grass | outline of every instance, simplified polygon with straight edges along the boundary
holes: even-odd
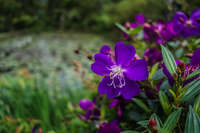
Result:
[[[110,41],[106,40],[101,37],[89,34],[73,33],[49,33],[37,35],[35,34],[27,36],[10,35],[10,39],[3,35],[0,40],[2,52],[10,52],[10,54],[1,56],[0,61],[0,69],[11,68],[11,71],[2,73],[0,77],[0,133],[30,133],[33,127],[38,124],[44,133],[84,133],[91,132],[91,129],[88,129],[86,124],[77,117],[78,113],[83,113],[78,106],[79,99],[90,97],[92,93],[96,91],[96,89],[88,90],[85,86],[80,77],[75,73],[72,61],[77,60],[86,70],[85,75],[90,75],[89,67],[91,62],[87,58],[87,54],[92,54],[97,51],[102,43],[108,44]],[[77,48],[82,49],[84,52],[79,55],[75,55],[73,51]]]

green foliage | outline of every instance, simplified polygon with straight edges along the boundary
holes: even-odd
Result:
[[[185,129],[184,133],[199,133],[200,131],[200,119],[196,112],[195,113],[193,109],[190,105],[189,110],[189,111],[187,115],[187,121],[186,119]]]
[[[200,74],[200,70],[197,70],[193,72],[188,76],[187,76],[186,80],[188,80]]]
[[[169,114],[171,110],[172,109],[168,99],[164,92],[160,90],[159,93],[160,102],[162,106],[163,110],[166,114]]]
[[[175,74],[176,72],[177,66],[174,58],[172,54],[165,46],[161,45],[163,59],[166,66],[171,75]]]
[[[143,101],[137,98],[133,98],[133,101],[140,107],[145,111],[149,113],[150,111],[151,113],[151,109],[149,109],[149,107],[144,103],[143,102]]]
[[[21,0],[2,0],[0,3],[0,31],[23,30],[35,30],[58,29],[74,29],[78,30],[80,29],[84,30],[101,31],[107,30],[114,29],[114,22],[124,22],[129,20],[133,21],[134,18],[137,13],[143,13],[149,17],[154,18],[164,18],[163,13],[167,11],[167,3],[164,2],[164,0],[159,0],[159,2],[155,2],[154,0],[147,1],[143,0],[105,0],[84,0],[86,1],[78,0],[61,0],[57,1],[53,0],[40,0],[36,1],[28,0],[25,1]],[[151,10],[148,9],[151,8]]]
[[[164,124],[162,130],[166,132],[171,133],[175,127],[176,127],[180,117],[181,113],[181,109],[179,108],[178,110],[170,114]]]
[[[186,85],[183,89],[184,90],[183,94],[181,98],[181,101],[188,101],[195,97],[200,91],[200,79],[199,78]]]
[[[193,110],[194,108],[194,110],[200,117],[200,95],[198,95],[195,100]]]

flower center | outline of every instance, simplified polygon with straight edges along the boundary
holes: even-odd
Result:
[[[192,21],[191,20],[187,20],[185,24],[187,24],[185,25],[189,27],[192,26]]]
[[[125,86],[125,79],[123,73],[124,71],[125,73],[125,69],[122,69],[121,66],[113,65],[115,66],[110,66],[112,67],[107,69],[111,70],[111,73],[109,75],[112,82],[108,85],[110,86],[113,86],[115,88],[121,88]]]

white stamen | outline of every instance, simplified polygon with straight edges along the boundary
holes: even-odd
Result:
[[[124,72],[126,71],[120,67],[122,66],[112,65],[114,66],[110,66],[112,67],[107,69],[112,71],[111,72],[109,76],[111,77],[109,78],[113,81],[109,84],[107,85],[112,86],[115,88],[121,88],[125,86],[125,81],[123,73]],[[119,82],[118,84],[115,83],[116,77]]]

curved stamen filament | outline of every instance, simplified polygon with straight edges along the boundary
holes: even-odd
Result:
[[[121,66],[113,65],[115,66],[110,66],[112,67],[107,69],[111,70],[111,74],[110,72],[109,76],[112,81],[110,84],[107,85],[112,86],[115,88],[121,88],[125,86],[125,79],[123,73],[125,70],[120,67]]]

